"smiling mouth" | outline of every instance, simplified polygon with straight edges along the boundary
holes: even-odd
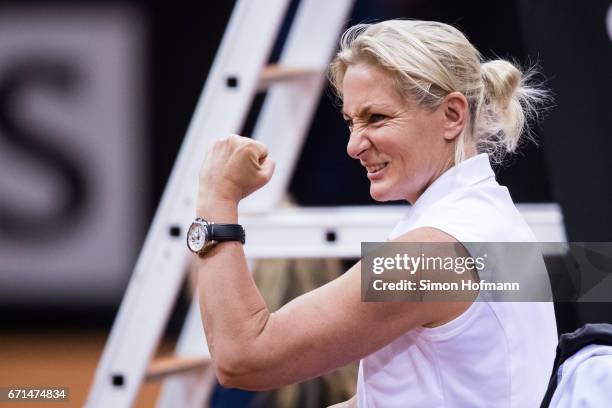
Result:
[[[380,172],[386,168],[389,162],[384,162],[386,163],[376,164],[377,165],[366,166],[366,169],[368,173],[368,175],[374,175]]]

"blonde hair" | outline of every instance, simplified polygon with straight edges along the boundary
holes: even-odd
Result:
[[[515,64],[502,59],[483,61],[481,54],[458,29],[440,22],[409,20],[389,20],[373,24],[359,24],[349,28],[341,37],[339,51],[329,67],[329,79],[338,96],[342,99],[342,81],[349,65],[364,63],[382,68],[390,74],[395,88],[406,98],[425,108],[436,109],[448,93],[458,91],[465,96],[469,104],[469,123],[456,140],[455,151],[455,164],[465,159],[465,141],[472,141],[479,152],[487,152],[494,162],[501,162],[506,152],[515,152],[519,145],[523,134],[532,139],[526,123],[538,115],[538,106],[547,99],[547,92],[531,84],[535,70],[529,70],[525,73]]]

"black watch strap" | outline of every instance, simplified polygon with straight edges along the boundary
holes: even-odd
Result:
[[[245,242],[245,232],[242,226],[238,224],[220,224],[212,223],[210,226],[211,235],[210,239],[218,242],[231,241],[238,241],[244,244]]]

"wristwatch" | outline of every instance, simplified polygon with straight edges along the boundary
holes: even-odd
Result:
[[[201,218],[196,218],[191,225],[187,234],[187,246],[190,251],[200,256],[204,255],[220,242],[233,241],[238,241],[245,244],[245,232],[242,226],[238,224],[217,224],[213,222],[207,221]]]

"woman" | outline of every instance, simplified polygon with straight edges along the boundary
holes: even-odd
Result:
[[[454,407],[473,406],[528,407],[538,405],[544,393],[555,350],[556,327],[551,303],[435,302],[361,302],[360,262],[337,279],[294,300],[271,315],[252,280],[240,242],[223,242],[198,259],[200,302],[205,332],[219,381],[226,386],[257,390],[269,389],[315,377],[361,358],[356,399],[358,407]],[[506,188],[497,184],[489,162],[517,149],[527,116],[544,94],[527,86],[521,72],[509,62],[498,60],[482,63],[479,53],[460,32],[449,25],[435,22],[396,20],[352,27],[342,37],[340,49],[330,68],[331,80],[343,103],[343,113],[350,130],[347,153],[366,167],[371,196],[378,201],[405,199],[413,206],[389,237],[396,242],[536,241],[532,233],[515,208]],[[238,202],[268,182],[275,168],[263,144],[233,135],[214,144],[200,172],[198,216],[217,223],[236,223]]]

